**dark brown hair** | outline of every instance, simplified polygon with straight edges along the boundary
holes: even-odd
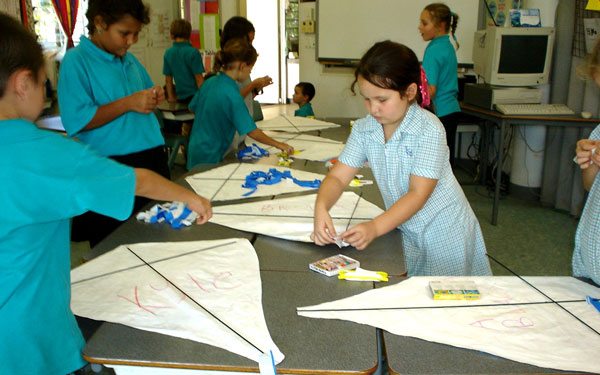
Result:
[[[227,21],[224,26],[220,38],[221,38],[220,43],[222,49],[228,41],[232,39],[237,39],[241,38],[245,39],[250,43],[248,34],[255,31],[253,24],[247,19],[243,17],[239,16],[234,16]]]
[[[170,33],[173,39],[174,38],[190,39],[192,27],[190,22],[184,19],[177,19],[172,22],[170,26]]]
[[[426,6],[424,10],[428,11],[435,26],[439,26],[440,24],[444,24],[444,31],[447,33],[451,31],[458,49],[459,45],[455,35],[456,30],[459,17],[456,13],[452,12],[449,7],[445,4],[441,3],[433,3]]]
[[[386,40],[375,44],[369,49],[361,59],[355,71],[355,78],[351,86],[351,91],[355,94],[355,88],[359,76],[376,86],[384,89],[388,89],[396,91],[400,93],[401,97],[405,96],[408,86],[414,83],[419,87],[421,83],[421,75],[420,64],[414,52],[409,48],[402,44]],[[417,90],[416,99],[419,104],[422,100],[419,89]]]
[[[23,25],[15,19],[6,14],[0,12],[0,98],[4,96],[9,77],[18,70],[27,70],[32,72],[34,82],[38,83],[39,74],[40,70],[45,66],[45,62],[41,47],[33,34],[23,27]]]
[[[309,103],[314,97],[316,92],[315,89],[314,85],[308,82],[300,82],[295,86],[300,88],[301,90],[302,95],[307,96]]]
[[[214,68],[213,69],[216,73],[222,69],[228,70],[234,62],[242,62],[248,65],[252,65],[256,62],[258,55],[255,49],[246,39],[239,38],[237,39],[232,39],[225,43],[224,47],[220,50],[219,50],[215,56]]]
[[[148,25],[150,21],[149,12],[149,8],[140,0],[89,0],[88,9],[86,13],[86,17],[88,21],[87,27],[90,35],[94,33],[96,29],[94,21],[97,16],[100,16],[107,26],[111,25],[118,22],[127,15],[132,17],[144,25]]]

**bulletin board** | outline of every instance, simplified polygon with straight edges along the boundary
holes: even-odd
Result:
[[[347,63],[351,64],[357,62],[370,46],[379,41],[389,39],[409,46],[416,54],[418,58],[422,59],[427,43],[423,41],[418,30],[420,15],[424,7],[432,2],[431,0],[317,0],[317,55],[319,62]],[[472,64],[472,50],[474,33],[477,29],[479,17],[483,10],[480,0],[454,0],[445,4],[451,5],[451,10],[459,15],[459,21],[456,34],[460,47],[457,52],[457,56],[459,64]]]

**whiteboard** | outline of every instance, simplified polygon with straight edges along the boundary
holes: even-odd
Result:
[[[426,0],[317,0],[317,54],[319,62],[338,62],[355,63],[376,42],[388,39],[404,44],[411,48],[421,61],[428,42],[423,41],[418,30],[420,15],[424,7],[434,1]],[[460,46],[457,52],[457,56],[459,64],[472,64],[472,52],[474,33],[477,30],[480,0],[453,0],[445,2],[459,17],[456,35]]]

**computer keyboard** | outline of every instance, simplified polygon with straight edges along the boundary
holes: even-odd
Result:
[[[498,112],[508,115],[539,115],[543,116],[554,115],[575,115],[574,111],[564,104],[496,104],[495,107]]]

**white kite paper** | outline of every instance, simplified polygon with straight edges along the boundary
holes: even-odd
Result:
[[[277,117],[270,119],[256,122],[257,127],[262,130],[278,130],[292,132],[302,132],[318,130],[329,128],[341,127],[339,124],[303,117],[291,116],[282,114]]]
[[[397,335],[408,336],[469,349],[479,350],[516,361],[543,367],[569,371],[600,372],[600,313],[585,301],[585,296],[600,297],[600,289],[570,277],[524,277],[527,281],[553,300],[559,302],[560,306],[517,277],[466,277],[414,277],[395,285],[379,288],[351,297],[314,306],[298,308],[298,314],[306,317],[347,320],[380,328]],[[473,280],[481,294],[481,299],[472,301],[433,300],[429,286],[430,280],[460,280]]]
[[[213,207],[213,216],[210,221],[218,224],[245,231],[296,241],[311,242],[310,235],[313,231],[314,225],[314,205],[316,198],[316,194],[293,197]],[[353,192],[344,192],[329,212],[333,220],[337,234],[341,233],[350,227],[363,222],[370,221],[384,211]]]
[[[295,151],[293,158],[317,161],[325,161],[338,157],[344,148],[344,143],[326,138],[306,134],[271,131],[265,131],[265,134],[278,141],[286,143],[294,147]],[[280,152],[277,148],[255,141],[251,141],[271,153],[276,154]]]
[[[285,193],[308,191],[315,188],[302,187],[287,179],[283,179],[280,183],[272,185],[259,185],[257,191],[247,197],[242,196],[253,189],[242,188],[245,179],[252,171],[259,171],[268,172],[270,168],[274,168],[281,172],[289,170],[292,176],[300,180],[307,180],[312,181],[316,179],[321,180],[326,176],[320,174],[296,170],[284,167],[263,164],[233,163],[186,177],[186,180],[198,195],[203,196],[212,201],[219,201],[268,196],[272,196]]]
[[[261,284],[258,261],[255,251],[250,242],[244,239],[229,239],[225,240],[163,243],[141,243],[121,246],[71,271],[72,291],[71,309],[77,315],[97,320],[124,324],[135,328],[193,340],[225,349],[258,362],[260,354],[272,351],[276,362],[280,362],[285,358],[271,339],[263,314]]]

